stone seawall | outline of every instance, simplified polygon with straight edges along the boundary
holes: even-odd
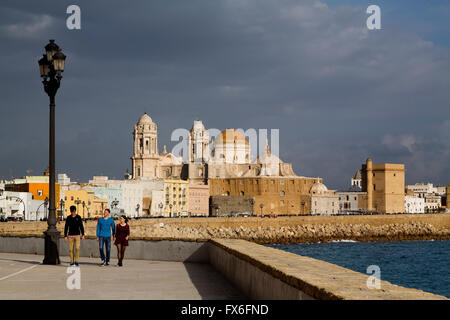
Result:
[[[336,217],[290,217],[268,218],[192,218],[150,219],[130,220],[131,239],[183,239],[193,241],[205,241],[212,238],[233,239],[242,239],[260,243],[282,243],[323,242],[335,240],[376,241],[423,240],[450,240],[450,214],[437,214],[434,215],[365,216],[351,217],[342,216]],[[0,235],[28,235],[41,236],[47,225],[45,222],[10,222],[8,223],[0,223]],[[95,237],[96,227],[96,221],[88,221],[85,225],[86,233],[89,238]],[[58,230],[63,231],[64,223],[59,223]]]

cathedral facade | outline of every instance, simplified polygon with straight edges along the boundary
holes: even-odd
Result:
[[[140,118],[134,127],[133,136],[134,151],[132,157],[132,179],[144,180],[149,179],[182,179],[194,184],[208,184],[208,179],[219,178],[258,177],[292,177],[296,176],[290,163],[285,163],[271,153],[267,141],[265,151],[253,162],[250,158],[250,143],[243,133],[234,129],[226,129],[215,137],[211,137],[201,121],[195,121],[187,137],[188,152],[187,161],[183,162],[182,157],[168,152],[165,146],[161,154],[158,150],[158,133],[157,126],[146,112]]]

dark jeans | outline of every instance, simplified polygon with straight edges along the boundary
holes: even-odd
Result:
[[[101,260],[109,263],[110,259],[111,240],[111,237],[99,237],[99,245]],[[106,246],[106,259],[105,257],[104,250],[104,246]]]

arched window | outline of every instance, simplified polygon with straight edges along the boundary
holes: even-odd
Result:
[[[244,196],[245,195],[243,191],[241,191],[240,194],[242,196]]]

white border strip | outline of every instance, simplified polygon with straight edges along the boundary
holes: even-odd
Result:
[[[14,273],[4,277],[0,278],[0,281],[5,280],[19,274],[27,271],[32,269],[36,267],[41,264],[36,264],[36,265],[29,267]]]

